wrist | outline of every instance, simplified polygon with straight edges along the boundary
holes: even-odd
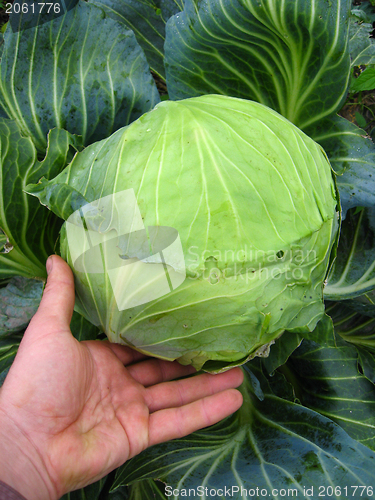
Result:
[[[54,487],[49,478],[48,473],[42,458],[37,450],[16,423],[0,408],[0,446],[2,451],[0,455],[0,480],[10,486],[28,500],[56,500],[60,497],[56,495]]]

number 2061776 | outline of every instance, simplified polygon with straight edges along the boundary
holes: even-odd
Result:
[[[35,14],[48,13],[52,12],[56,14],[59,14],[61,10],[61,5],[58,3],[35,3],[37,2],[31,4],[14,2],[13,4],[9,3],[6,4],[6,13],[9,14],[13,13],[18,14],[22,13],[25,14],[30,13]]]
[[[371,486],[348,486],[342,487],[338,486],[334,487],[330,486],[326,487],[321,485],[318,489],[318,496],[328,498],[326,497],[330,497],[355,498],[359,498],[368,499],[373,497],[374,493],[374,488]],[[309,491],[306,489],[306,493]]]

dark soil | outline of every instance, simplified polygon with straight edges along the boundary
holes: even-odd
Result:
[[[342,109],[339,114],[350,121],[364,129],[369,134],[375,126],[375,96],[374,91],[362,91],[362,92],[349,96],[345,105]],[[358,123],[358,115],[363,117],[366,123],[365,127],[363,123]]]
[[[164,80],[152,71],[151,72],[158,90],[161,96],[169,94],[168,93],[166,83]]]

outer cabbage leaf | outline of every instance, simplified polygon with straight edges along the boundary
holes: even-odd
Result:
[[[317,324],[315,328],[312,332],[298,333],[288,331],[283,334],[280,338],[276,340],[275,344],[271,346],[269,356],[263,359],[263,365],[268,373],[273,375],[274,377],[276,369],[281,367],[286,363],[290,356],[300,345],[304,338],[311,339],[324,345],[331,340],[333,329],[332,320],[326,313]]]
[[[375,333],[374,329],[375,323],[375,318],[370,318],[359,313],[346,306],[352,301],[341,302],[333,303],[328,306],[330,314],[334,323],[335,333],[339,335],[347,342],[375,353]]]
[[[24,330],[35,313],[39,305],[44,287],[44,283],[39,280],[32,280],[20,277],[16,277],[11,279],[7,286],[0,289],[0,337],[6,335]]]
[[[361,372],[369,381],[375,385],[375,318],[370,318],[349,309],[347,305],[351,305],[352,301],[345,301],[344,303],[338,302],[333,305],[329,305],[329,311],[335,324],[335,333],[341,337],[347,342],[354,346],[357,350],[358,358],[358,363]]]
[[[348,44],[349,0],[325,1],[286,0],[282,1],[266,0],[188,0],[182,13],[174,15],[167,23],[165,53],[168,92],[171,99],[181,99],[209,93],[228,95],[255,100],[276,110],[302,129],[339,110],[346,98],[350,66]]]
[[[287,363],[288,368],[292,370],[298,381],[299,390],[297,394],[302,403],[306,406],[338,423],[352,438],[375,451],[375,387],[358,369],[358,356],[357,349],[336,336],[336,347],[323,347],[315,342],[305,340],[289,359]]]
[[[165,25],[169,18],[174,14],[183,10],[183,0],[89,0],[89,3],[93,3],[103,8],[108,16],[122,23],[129,29],[133,31],[148,60],[151,69],[162,78],[165,78],[164,59]]]
[[[6,32],[0,72],[0,105],[9,117],[16,120],[23,134],[32,138],[39,151],[45,151],[47,132],[56,126],[82,136],[85,145],[108,136],[114,131],[129,123],[154,106],[159,100],[157,89],[150,73],[147,61],[132,32],[126,31],[120,23],[108,18],[100,7],[80,1],[76,7],[57,19],[36,27],[14,33],[8,28]]]
[[[358,357],[358,364],[363,375],[375,386],[375,350],[369,351],[361,347],[357,347]]]
[[[375,147],[371,140],[364,130],[358,127],[348,120],[338,115],[334,114],[308,128],[305,132],[323,147],[330,159],[330,162],[336,174],[340,175],[344,173],[346,169],[350,168],[359,170],[363,163],[371,165],[375,162]]]
[[[166,23],[170,17],[180,12],[184,9],[185,0],[160,0],[160,6],[163,19],[164,19]]]
[[[167,359],[178,358],[181,362],[216,371],[267,351],[265,346],[287,329],[297,331],[312,330],[323,314],[322,287],[337,229],[336,196],[330,165],[320,147],[293,125],[275,112],[257,103],[221,96],[208,96],[179,102],[165,101],[128,127],[118,131],[108,139],[88,147],[54,180],[26,188],[28,192],[36,195],[51,209],[66,216],[78,208],[76,196],[59,196],[59,192],[80,194],[82,204],[128,190],[133,190],[145,228],[165,226],[177,229],[182,244],[186,277],[182,284],[156,300],[119,311],[114,290],[125,288],[123,275],[118,272],[113,290],[108,276],[75,269],[70,250],[80,245],[81,236],[69,249],[65,224],[61,236],[62,254],[76,271],[77,309],[92,322],[102,328],[112,341],[126,343],[141,351]],[[103,248],[105,260],[110,254]],[[129,258],[142,257],[128,253]]]
[[[336,180],[340,195],[340,201],[344,219],[348,209],[358,206],[371,208],[375,206],[375,145],[366,132],[341,116],[333,115],[307,129],[306,133],[323,147],[337,176]]]
[[[366,349],[357,346],[358,358],[358,363],[364,376],[375,386],[375,354],[374,350],[371,352]]]
[[[375,290],[365,293],[362,295],[351,300],[345,302],[349,307],[361,314],[367,316],[375,318]]]
[[[330,316],[330,311],[329,307],[326,307],[326,313],[322,319],[317,325],[314,330],[303,335],[305,339],[313,341],[324,347],[336,347],[334,326],[332,318]]]
[[[22,276],[30,278],[46,278],[45,263],[47,258],[54,250],[60,227],[61,221],[24,192],[25,186],[31,182],[37,182],[43,176],[51,178],[57,175],[71,159],[80,144],[79,138],[71,136],[64,130],[54,129],[49,133],[47,153],[43,161],[38,161],[36,149],[31,139],[22,135],[20,129],[15,121],[0,118],[0,186],[1,190],[0,205],[0,231],[2,235],[2,244],[0,250],[0,277]]]
[[[276,369],[283,365],[287,360],[292,353],[296,350],[301,343],[303,339],[302,334],[286,331],[281,337],[276,340],[274,345],[271,346],[269,355],[263,359],[263,364],[269,374],[274,374]],[[319,321],[318,325],[321,323]]]

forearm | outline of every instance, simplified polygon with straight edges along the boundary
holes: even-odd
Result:
[[[43,460],[39,455],[28,439],[0,408],[0,480],[4,482],[26,498],[28,500],[57,500],[57,496],[47,474]]]

